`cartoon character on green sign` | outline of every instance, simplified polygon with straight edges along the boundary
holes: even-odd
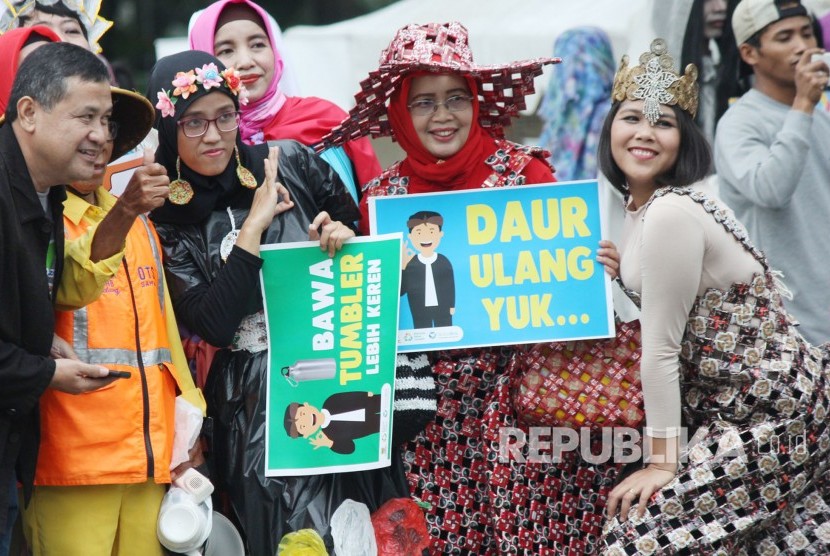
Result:
[[[439,213],[431,211],[419,211],[408,218],[407,225],[410,240],[418,254],[408,255],[404,258],[401,283],[401,295],[407,294],[409,306],[415,329],[452,326],[452,316],[455,311],[455,289],[453,268],[448,258],[435,252],[443,236],[443,218]]]
[[[290,438],[304,437],[308,439],[315,449],[326,447],[339,454],[352,454],[355,449],[354,439],[380,433],[381,397],[371,392],[355,391],[333,394],[327,398],[320,410],[306,402],[302,404],[293,402],[287,406],[284,419],[285,430]]]

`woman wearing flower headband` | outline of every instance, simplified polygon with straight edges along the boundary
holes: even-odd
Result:
[[[250,95],[249,104],[242,107],[240,129],[243,141],[251,145],[271,140],[293,139],[310,146],[343,120],[346,114],[333,103],[319,98],[286,96],[280,89],[279,84],[283,71],[283,62],[275,40],[278,35],[272,24],[273,20],[265,10],[251,0],[220,0],[210,5],[195,18],[189,31],[190,48],[212,53],[225,64],[238,70]],[[320,154],[336,169],[357,200],[357,188],[379,174],[381,169],[369,140],[363,138],[345,143],[342,147]]]
[[[267,344],[259,281],[259,244],[317,239],[331,255],[355,232],[341,222],[354,222],[360,214],[337,175],[310,150],[295,141],[278,141],[278,148],[245,145],[238,134],[238,109],[245,96],[238,74],[211,55],[200,51],[188,51],[160,59],[151,72],[149,90],[158,110],[155,125],[160,136],[156,159],[167,168],[171,180],[169,201],[151,214],[163,244],[166,271],[177,316],[186,326],[220,349],[213,362],[204,390],[214,424],[211,468],[219,490],[228,494],[233,513],[242,527],[250,554],[275,554],[281,535],[296,528],[313,527],[325,532],[332,503],[343,493],[376,509],[384,500],[385,489],[361,489],[362,480],[381,486],[389,470],[351,474],[286,478],[264,477]],[[360,492],[371,492],[378,500],[360,499]]]
[[[621,279],[641,297],[642,351],[641,370],[647,425],[645,443],[652,455],[643,468],[621,481],[610,494],[605,536],[606,554],[788,554],[827,554],[830,550],[830,456],[830,432],[827,421],[829,375],[823,366],[830,356],[824,347],[812,347],[799,333],[781,300],[787,293],[761,253],[749,241],[743,227],[728,209],[687,186],[707,176],[711,161],[709,146],[693,120],[698,102],[697,69],[690,64],[683,75],[676,74],[664,43],[659,38],[631,69],[625,57],[614,81],[613,105],[604,125],[599,145],[599,159],[604,174],[627,198],[625,229],[621,247]],[[687,426],[696,429],[686,461],[680,459],[681,411]]]
[[[518,348],[512,346],[431,353],[398,355],[398,374],[407,373],[419,387],[419,403],[433,412],[407,419],[414,440],[405,445],[405,462],[412,496],[434,503],[427,513],[432,553],[506,554],[511,553],[557,551],[590,554],[595,550],[606,496],[613,483],[615,470],[611,465],[588,465],[574,453],[564,454],[560,464],[505,462],[499,456],[499,427],[522,427],[510,402],[510,384],[516,373]],[[524,96],[533,92],[533,78],[541,74],[543,65],[559,62],[555,59],[528,60],[501,66],[475,66],[464,26],[456,22],[444,24],[410,25],[399,30],[381,57],[381,66],[364,80],[349,119],[322,140],[319,149],[365,135],[393,136],[408,156],[363,187],[361,229],[368,232],[367,204],[368,197],[554,182],[553,173],[541,149],[521,146],[502,139],[504,126],[524,107]],[[610,251],[601,251],[600,262],[614,264]],[[441,403],[436,417],[436,397],[449,403]],[[464,384],[464,397],[456,390]]]

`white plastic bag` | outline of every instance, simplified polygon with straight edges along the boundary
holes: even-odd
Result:
[[[334,551],[337,556],[377,556],[378,552],[373,525],[371,519],[371,515],[366,505],[347,498],[341,503],[330,519],[331,533],[334,544]]]
[[[189,461],[189,450],[193,447],[199,436],[203,420],[202,411],[197,407],[183,398],[182,396],[178,396],[175,401],[175,425],[173,447],[170,468],[172,470],[182,463]]]

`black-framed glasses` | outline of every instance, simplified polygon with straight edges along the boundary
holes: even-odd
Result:
[[[238,129],[239,125],[240,115],[238,111],[226,112],[212,119],[197,117],[180,120],[176,125],[180,126],[186,136],[190,138],[200,137],[206,133],[210,123],[214,123],[220,132],[229,132]]]
[[[411,113],[416,116],[428,116],[437,112],[439,106],[445,106],[449,112],[458,112],[466,110],[470,108],[472,104],[472,97],[467,95],[453,95],[442,102],[438,102],[433,99],[425,99],[417,100],[407,105]]]

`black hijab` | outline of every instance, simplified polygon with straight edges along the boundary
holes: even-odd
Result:
[[[158,94],[163,91],[169,93],[170,97],[176,99],[174,116],[164,117],[158,104],[154,126],[158,132],[159,145],[155,154],[156,161],[165,167],[171,181],[177,179],[176,163],[178,158],[177,123],[189,107],[197,100],[209,94],[225,94],[234,101],[235,109],[239,110],[239,99],[226,84],[206,90],[201,84],[196,83],[196,91],[191,93],[186,99],[180,96],[173,97],[173,91],[175,87],[172,83],[178,72],[189,72],[213,62],[221,73],[226,69],[222,62],[210,54],[200,51],[186,51],[159,59],[151,71],[147,96],[154,104],[159,101]],[[243,187],[236,174],[237,162],[233,155],[226,169],[220,175],[209,177],[200,175],[181,162],[181,179],[189,181],[195,194],[190,202],[184,205],[176,205],[167,200],[164,205],[150,213],[155,222],[177,224],[194,224],[203,221],[213,210],[221,210],[226,207],[237,208],[250,208],[254,190]],[[258,184],[264,180],[264,161],[268,155],[268,145],[248,146],[243,143],[237,129],[236,141],[242,165],[254,175]]]

